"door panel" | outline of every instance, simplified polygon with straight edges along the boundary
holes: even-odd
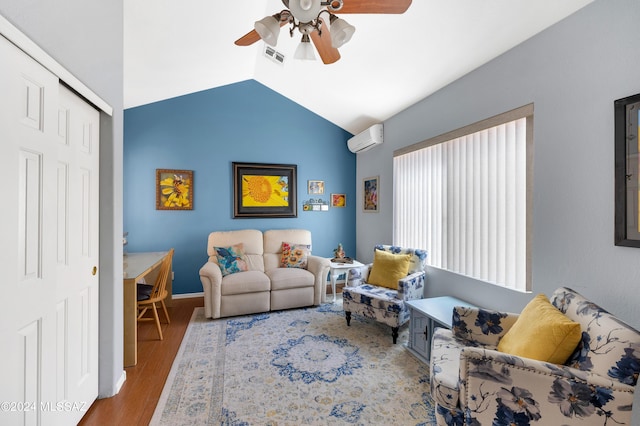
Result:
[[[4,359],[0,366],[0,400],[11,404],[0,411],[0,425],[76,424],[97,396],[98,386],[98,273],[98,238],[99,112],[59,83],[58,78],[31,59],[4,38],[0,36],[0,172],[2,181],[4,208],[0,210],[0,268],[3,272],[0,288],[4,303],[0,313],[0,339]]]
[[[58,110],[58,125],[57,152],[58,172],[57,211],[64,215],[64,219],[58,217],[57,294],[58,303],[64,302],[67,308],[66,323],[64,328],[68,345],[65,353],[67,386],[64,400],[88,405],[97,397],[98,381],[98,279],[98,265],[98,216],[99,112],[62,85],[59,92],[60,98]],[[80,417],[71,416],[69,420],[78,421]]]

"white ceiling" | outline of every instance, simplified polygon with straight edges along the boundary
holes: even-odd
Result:
[[[383,121],[534,35],[594,0],[416,0],[403,15],[344,14],[340,16],[356,27],[354,38],[340,49],[342,60],[326,66],[319,59],[313,62],[293,60],[293,53],[300,39],[299,34],[290,39],[287,28],[282,29],[276,50],[285,55],[285,64],[277,64],[264,56],[264,43],[260,41],[249,47],[235,46],[234,41],[252,29],[254,21],[282,10],[284,6],[280,0],[180,0],[124,0],[124,107],[129,108],[250,79],[254,79],[348,131],[358,133],[374,123]]]

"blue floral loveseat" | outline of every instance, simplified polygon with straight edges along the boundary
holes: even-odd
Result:
[[[600,307],[569,288],[558,288],[548,300],[570,319],[580,324],[582,335],[580,343],[564,365],[559,365],[506,354],[495,350],[500,340],[516,321],[518,315],[485,310],[457,307],[453,310],[453,330],[437,329],[432,342],[431,361],[431,391],[436,404],[436,418],[439,425],[630,425],[635,386],[640,372],[640,333]]]

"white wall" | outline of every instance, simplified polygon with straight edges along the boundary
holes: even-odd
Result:
[[[613,244],[614,226],[614,100],[640,92],[640,9],[637,0],[599,0],[385,122],[385,141],[382,146],[357,156],[357,179],[379,174],[381,179],[381,212],[376,214],[357,212],[357,256],[359,260],[370,260],[374,243],[392,243],[392,154],[395,149],[412,144],[531,102],[535,103],[534,146],[533,267],[533,293],[549,294],[559,286],[570,286],[640,329],[640,316],[636,313],[640,302],[640,249],[617,247]],[[432,270],[429,275],[426,293],[430,296],[450,294],[466,298],[479,305],[518,312],[531,297],[477,282],[450,273]]]
[[[122,188],[123,96],[123,1],[88,2],[81,0],[58,0],[54,2],[43,0],[22,1],[0,0],[0,14],[8,20],[111,106],[114,112],[112,117],[101,113],[101,174],[100,232],[101,236],[100,255],[100,374],[99,393],[101,397],[112,396],[116,391],[116,385],[123,375],[122,302]]]

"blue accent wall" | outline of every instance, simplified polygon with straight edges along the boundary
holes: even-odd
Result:
[[[355,172],[356,158],[345,146],[351,134],[254,80],[247,81],[124,110],[124,229],[128,234],[127,252],[158,251],[175,248],[173,294],[202,292],[198,270],[207,260],[207,238],[211,231],[252,228],[261,230],[293,228],[309,229],[313,236],[313,254],[332,258],[334,248],[341,242],[347,254],[355,257],[356,176]],[[297,218],[233,218],[233,192],[232,165],[233,161],[297,165]],[[194,209],[183,211],[155,210],[155,191],[156,169],[185,169],[194,171]],[[319,197],[330,203],[330,193],[347,193],[347,206],[323,212],[303,211],[302,201]],[[307,194],[307,180],[321,180],[325,182],[325,193],[320,196]]]

